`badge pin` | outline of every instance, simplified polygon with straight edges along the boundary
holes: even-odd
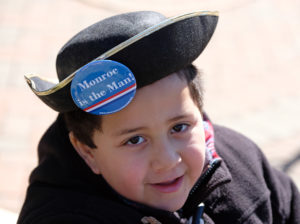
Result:
[[[74,103],[81,109],[91,114],[100,115],[110,114],[119,111],[128,105],[134,97],[136,90],[136,81],[134,76],[128,67],[118,62],[110,60],[100,60],[98,61],[94,61],[87,64],[80,70],[76,74],[71,83],[71,93]]]

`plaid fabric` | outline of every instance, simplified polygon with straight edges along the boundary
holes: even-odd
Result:
[[[214,141],[215,143],[214,136],[214,132],[213,127],[210,121],[207,120],[203,122],[204,129],[205,133],[206,149],[206,160],[208,164],[209,165],[211,165],[215,162],[214,161],[218,159],[219,160],[220,158],[215,149]]]

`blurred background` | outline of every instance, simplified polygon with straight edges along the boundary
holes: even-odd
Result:
[[[50,78],[56,78],[55,61],[57,53],[64,43],[82,29],[106,17],[120,13],[139,10],[151,10],[158,11],[169,17],[188,12],[202,10],[218,10],[220,14],[218,27],[209,45],[196,62],[197,67],[203,70],[205,87],[205,109],[213,122],[230,127],[250,137],[262,148],[271,164],[287,173],[300,188],[300,68],[300,0],[225,0],[119,0],[0,0],[0,196],[0,213],[10,211],[16,214],[20,211],[25,195],[30,172],[37,164],[37,143],[46,129],[56,118],[57,114],[41,102],[31,91],[25,82],[24,75],[37,74]]]

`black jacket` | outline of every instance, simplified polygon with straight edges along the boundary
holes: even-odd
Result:
[[[33,171],[30,177],[30,183],[22,210],[17,224],[56,224],[60,223],[69,224],[95,224],[99,223],[110,224],[119,223],[124,224],[147,223],[140,221],[154,219],[160,221],[148,223],[184,223],[189,217],[194,215],[199,203],[204,202],[205,206],[205,212],[203,217],[206,223],[300,223],[300,197],[297,188],[286,175],[270,167],[263,154],[255,144],[243,136],[224,127],[214,126],[215,134],[215,147],[222,160],[216,163],[202,176],[182,209],[176,213],[156,209],[124,199],[110,188],[102,177],[93,174],[83,161],[77,154],[68,140],[68,134],[63,120],[60,115],[55,123],[50,127],[41,140],[39,146],[39,165]]]

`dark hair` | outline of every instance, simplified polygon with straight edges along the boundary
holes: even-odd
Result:
[[[65,120],[68,131],[72,131],[74,135],[78,140],[92,148],[97,148],[92,139],[92,136],[95,130],[101,130],[101,116],[97,115],[89,114],[79,109],[71,112],[64,113]],[[200,113],[202,113],[203,102],[202,98],[203,94],[201,83],[201,75],[195,66],[191,64],[176,73],[179,77],[187,82],[190,93],[192,98],[196,104],[199,109]]]

